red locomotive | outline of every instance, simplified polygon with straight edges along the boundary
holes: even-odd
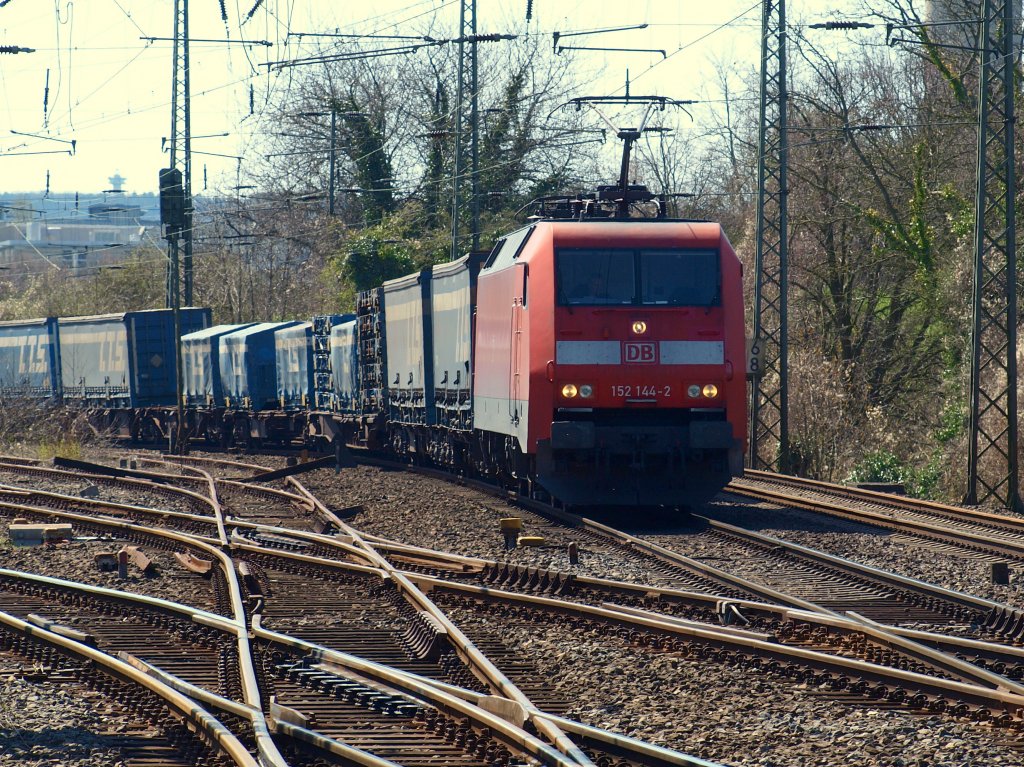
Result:
[[[483,470],[513,475],[569,505],[646,505],[687,506],[702,503],[742,470],[746,424],[745,343],[741,266],[719,224],[661,219],[540,220],[501,239],[480,271],[477,288],[472,420],[483,452]]]

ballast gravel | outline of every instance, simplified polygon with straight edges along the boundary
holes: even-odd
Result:
[[[643,651],[554,624],[517,625],[484,612],[455,608],[448,612],[467,635],[500,640],[545,673],[565,700],[575,702],[567,717],[726,765],[758,767],[833,767],[850,763],[875,767],[964,767],[968,765],[1019,765],[1023,762],[1020,740],[1015,745],[1001,732],[979,724],[916,714],[897,707],[884,707],[764,675],[757,676],[733,667],[681,658],[677,653]]]
[[[212,612],[218,612],[213,589],[210,579],[183,569],[170,552],[142,547],[143,552],[153,560],[155,571],[150,575],[143,574],[133,564],[129,564],[128,578],[121,580],[116,571],[102,571],[94,562],[95,554],[116,552],[126,541],[72,541],[43,546],[14,546],[6,540],[6,524],[9,520],[0,519],[0,568],[20,571],[168,600]]]
[[[912,713],[898,707],[884,707],[768,676],[757,676],[725,665],[683,659],[677,654],[637,649],[554,625],[506,625],[488,615],[458,608],[451,613],[472,637],[482,632],[529,657],[575,706],[571,717],[729,765],[824,767],[848,762],[893,767],[958,767],[962,765],[1015,765],[1024,763],[1021,741],[989,726]],[[447,481],[367,466],[343,469],[341,474],[319,469],[298,479],[335,511],[361,506],[346,519],[358,531],[417,546],[513,563],[643,583],[657,580],[649,569],[566,528],[553,526],[505,501]],[[988,584],[988,563],[938,549],[922,549],[899,536],[820,516],[722,497],[704,511],[711,516],[835,554],[986,597],[1024,605],[1015,573],[1008,588]],[[2,566],[33,570],[84,581],[89,575],[69,565],[68,552],[19,551],[15,560],[8,549],[0,549]],[[659,539],[677,538],[671,546],[730,570],[729,554],[704,545],[696,528],[658,529]],[[524,534],[544,537],[543,546],[506,550],[498,520],[513,516],[523,518]],[[245,456],[241,460],[279,469],[285,460]],[[570,566],[567,548],[570,541],[579,544],[580,562]],[[186,602],[176,584],[167,598]]]
[[[112,744],[124,730],[124,714],[101,696],[87,689],[44,681],[32,682],[8,672],[24,661],[16,655],[0,654],[0,765],[27,767],[122,767],[126,764],[120,748]]]
[[[88,479],[84,479],[0,469],[0,483],[11,487],[81,497],[86,493],[96,500],[192,514],[211,514],[210,510],[180,495],[163,493],[151,491],[139,485],[107,480],[98,480],[95,484]]]
[[[1024,609],[1024,566],[1011,563],[1009,585],[991,584],[991,559],[947,545],[929,542],[885,530],[802,510],[762,503],[734,496],[722,496],[705,510],[707,516],[723,522],[858,562],[958,591]],[[678,537],[671,547],[682,546],[682,539]],[[692,556],[699,556],[697,551],[681,551]]]

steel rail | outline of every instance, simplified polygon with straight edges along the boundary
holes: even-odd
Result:
[[[259,767],[258,763],[230,730],[199,705],[186,696],[119,659],[83,644],[35,626],[5,612],[0,612],[0,624],[9,630],[53,646],[62,652],[76,657],[109,675],[137,686],[143,687],[160,698],[168,708],[189,723],[192,729],[210,745],[218,749],[240,767]]]
[[[336,667],[341,667],[374,679],[378,679],[397,688],[416,693],[429,698],[430,693],[423,691],[428,688],[462,699],[480,707],[496,700],[494,696],[460,687],[411,672],[386,666],[355,656],[291,637],[260,629],[256,632],[262,638],[280,643],[286,643],[297,649],[303,649],[311,656],[321,660],[323,668],[330,670]],[[721,767],[697,758],[613,732],[596,728],[542,711],[535,708],[533,712],[535,716],[556,722],[567,731],[585,735],[598,742],[618,746],[642,756],[655,757],[660,764],[682,767]],[[505,710],[506,717],[512,712]],[[498,702],[508,702],[502,698]]]
[[[447,616],[411,581],[393,566],[359,535],[357,531],[335,515],[298,480],[293,476],[288,478],[288,483],[315,505],[325,517],[332,518],[339,530],[351,535],[356,545],[370,553],[378,567],[391,576],[398,587],[409,601],[438,621],[446,630],[448,639],[462,660],[496,691],[525,707],[532,707],[531,701],[490,659],[485,656]],[[533,725],[561,751],[582,767],[595,767],[591,761],[559,728],[544,720],[536,720]]]
[[[198,523],[216,524],[216,519],[213,515],[207,516],[176,511],[94,499],[71,495],[39,490],[19,488],[8,485],[0,484],[0,497],[12,496],[25,498],[32,496],[80,505],[155,517],[174,519]]]
[[[961,592],[957,592],[946,588],[839,557],[794,543],[707,518],[697,516],[712,528],[743,538],[776,548],[783,549],[804,558],[863,575],[901,589],[908,590],[983,611],[989,612],[1005,608],[1003,604]]]
[[[126,530],[135,533],[174,541],[199,549],[217,561],[227,584],[239,660],[240,681],[245,702],[262,710],[261,699],[247,633],[247,615],[242,601],[240,585],[231,558],[221,550],[219,539],[204,539],[197,536],[182,534],[156,528],[148,528],[117,520],[104,520],[66,512],[49,512],[62,518],[78,519],[84,522]],[[268,767],[279,766],[283,767],[286,763],[274,744],[266,724],[254,724],[254,731],[261,757]],[[1,509],[10,504],[0,504]]]
[[[523,730],[522,725],[528,718],[552,720],[558,719],[532,706],[521,706],[510,700],[472,691],[378,663],[263,628],[255,619],[252,631],[256,637],[280,646],[289,647],[313,658],[326,670],[337,673],[340,668],[354,679],[367,678],[427,701],[441,709],[468,718],[479,726],[490,728],[507,743],[538,758],[545,757],[552,759],[559,765],[576,765],[577,763]],[[605,740],[612,741],[619,737],[623,743],[640,742],[608,732]],[[676,753],[650,745],[651,752],[669,755]],[[702,765],[708,763],[688,761],[668,762],[683,765]],[[495,711],[488,710],[489,704]]]
[[[339,741],[303,727],[286,722],[276,718],[273,722],[274,731],[297,741],[344,760],[346,764],[353,764],[359,767],[402,767],[398,763],[378,757],[368,752],[345,744]]]
[[[744,653],[753,653],[763,657],[786,656],[798,662],[830,671],[840,670],[879,682],[898,682],[905,687],[934,696],[959,696],[975,703],[996,706],[1019,719],[1024,713],[1024,696],[975,684],[940,678],[806,649],[720,631],[713,627],[689,625],[671,620],[661,620],[661,615],[649,618],[615,610],[537,596],[502,591],[466,584],[460,584],[417,575],[410,578],[426,587],[428,592],[437,589],[505,603],[540,607],[550,612],[566,614],[626,626],[634,626],[683,637]]]
[[[210,502],[215,514],[219,540],[222,546],[228,545],[228,538],[225,526],[225,521],[222,507],[219,500],[215,481],[211,475],[201,469],[196,468],[191,470],[200,474],[207,483]]]
[[[880,629],[860,632],[871,635],[876,642],[896,648],[905,655],[980,685],[1022,691],[1016,683],[1001,675],[993,674],[976,665],[938,655],[925,644],[920,643],[922,637],[912,637],[896,632]],[[1002,609],[1002,605],[937,587],[922,582],[855,563],[791,544],[787,544],[807,555],[826,559],[829,564],[905,589],[956,602],[987,611]],[[630,546],[646,549],[659,558],[675,562],[678,555],[664,548],[593,521],[563,512],[555,512],[556,517],[626,542]],[[729,574],[707,565],[713,575],[723,575],[734,584],[781,604],[792,603],[797,600],[782,594]],[[849,618],[810,602],[799,600],[805,603],[796,607],[821,615],[845,620],[847,631],[856,631]],[[388,542],[381,549],[416,551],[417,555],[437,556],[435,552]],[[575,575],[574,580],[581,586],[586,586],[588,580],[596,586],[620,586],[612,582],[602,583],[598,580]],[[461,558],[463,564],[479,565],[480,560],[473,558]],[[683,563],[688,566],[703,565],[682,556]],[[765,536],[765,541],[779,546],[785,543]],[[456,555],[444,555],[445,560],[456,561]],[[651,588],[649,592],[666,592],[667,590]],[[693,597],[709,597],[688,592]],[[927,636],[937,637],[942,636],[925,632]],[[546,514],[553,510],[545,508],[541,511]],[[734,532],[747,533],[735,527]]]
[[[956,519],[969,520],[1015,528],[1024,533],[1024,518],[942,503],[928,500],[896,495],[862,488],[757,470],[745,469],[744,476],[770,483],[820,491],[824,493],[878,504],[950,517]],[[732,492],[732,484],[726,487],[726,491]]]
[[[884,512],[853,508],[822,500],[816,500],[775,491],[731,483],[727,488],[727,492],[776,504],[805,510],[910,534],[918,537],[940,542],[964,549],[992,554],[998,557],[1024,561],[1024,542],[1003,538],[996,538],[966,529],[961,529],[895,516],[896,511]]]
[[[938,653],[921,643],[922,637],[910,637],[891,631],[882,636],[883,630],[865,630],[857,621],[821,607],[813,611],[802,613],[804,621],[829,626],[841,626],[848,632],[858,632],[871,637],[876,643],[896,649],[907,656],[942,670],[949,674],[979,685],[1005,689],[1024,694],[1024,687],[1001,675],[993,674],[975,665]],[[709,607],[717,607],[723,600],[718,596],[636,585],[581,576],[573,576],[574,582],[578,586],[630,592],[647,597],[656,596],[660,599],[673,599],[702,602]],[[495,564],[480,559],[438,554],[427,549],[389,544],[379,545],[384,550],[410,551],[421,557],[437,557],[444,561],[455,561],[465,566]],[[778,614],[781,619],[796,615],[796,612],[764,604],[734,601],[739,606]],[[893,575],[897,585],[903,588],[921,583],[910,579]],[[982,599],[980,607],[990,608],[998,605]],[[631,612],[631,608],[615,606],[611,608]],[[942,635],[921,632],[928,637],[938,637]],[[810,615],[819,615],[819,620],[810,620]],[[666,620],[677,621],[681,619],[666,616]],[[775,540],[768,538],[766,542],[775,544]],[[880,575],[892,575],[877,570]],[[946,592],[938,595],[946,598]],[[948,592],[955,597],[957,592]],[[838,563],[846,562],[837,558]]]
[[[190,546],[198,544],[215,545],[219,542],[217,538],[208,537],[187,533],[179,533],[175,531],[153,527],[146,527],[113,517],[94,516],[80,513],[26,505],[0,502],[0,509],[6,509],[16,513],[28,513],[78,522],[84,525],[90,525],[135,533],[140,535],[173,540],[183,545]]]
[[[216,628],[228,634],[237,634],[238,626],[232,619],[159,598],[123,592],[103,587],[77,583],[47,576],[0,569],[0,575],[58,587],[173,612],[200,624]],[[408,675],[404,672],[367,661],[262,628],[259,615],[254,615],[252,626],[253,637],[272,641],[282,646],[302,649],[303,652],[322,651],[322,657],[353,666],[353,670],[372,671],[383,681],[401,681]],[[146,666],[145,672],[162,680],[190,697],[197,697],[230,713],[255,717],[254,728],[259,726],[260,709],[248,702],[242,703],[231,701],[164,672],[139,659],[132,658],[131,663],[139,668]],[[484,711],[474,711],[464,706],[455,705],[454,710],[469,716],[489,728],[500,727],[513,743],[525,744],[526,753],[550,759],[562,767],[576,767],[578,763],[535,740],[517,727]],[[388,575],[375,569],[352,567],[386,579]],[[435,695],[426,700],[436,699],[450,706],[452,702],[443,695]]]
[[[195,456],[175,456],[167,455],[162,460],[167,463],[176,463],[182,465],[190,463],[203,464],[214,464],[259,472],[265,471],[266,467],[254,464],[224,459]],[[156,460],[142,456],[140,460],[145,461]]]
[[[76,479],[86,479],[95,484],[107,484],[124,485],[130,487],[139,487],[155,492],[186,497],[198,502],[205,506],[210,506],[210,500],[201,494],[182,488],[161,483],[157,483],[142,479],[127,477],[118,477],[102,474],[91,474],[83,472],[75,472],[53,467],[23,465],[19,464],[0,463],[0,471],[9,471],[13,473],[44,475],[56,475]],[[179,475],[165,475],[169,478],[184,479]],[[196,478],[199,483],[203,480]]]
[[[235,535],[236,531],[245,530],[272,535],[284,539],[291,538],[298,542],[306,542],[340,550],[349,558],[355,557],[372,564],[377,561],[367,552],[353,545],[348,535],[342,534],[345,539],[337,539],[320,534],[283,528],[248,522],[229,517],[228,521],[233,529],[230,541],[240,544],[257,545],[259,544],[244,536]]]
[[[248,705],[238,703],[203,688],[199,687],[123,651],[119,651],[118,657],[143,672],[157,679],[168,686],[208,707],[215,708],[253,723],[260,713]],[[362,767],[400,767],[394,763],[351,747],[313,731],[273,719],[271,727],[274,731],[313,746],[328,753],[344,758]]]
[[[157,598],[66,581],[59,579],[0,569],[0,575],[35,581],[87,593],[100,594],[113,599],[155,606],[182,614],[203,625],[218,627],[235,636],[239,660],[239,673],[244,702],[251,707],[262,711],[261,700],[249,643],[246,614],[242,605],[240,589],[231,560],[216,546],[193,540],[191,544],[203,549],[213,558],[218,560],[227,579],[234,617],[229,618]],[[262,762],[268,767],[287,767],[287,763],[276,749],[265,721],[259,719],[253,721],[253,727]]]

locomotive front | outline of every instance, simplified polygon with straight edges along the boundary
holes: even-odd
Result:
[[[536,436],[535,473],[540,484],[562,502],[579,505],[630,505],[693,506],[706,501],[742,470],[746,427],[745,353],[741,265],[718,224],[665,221],[558,222],[539,226],[522,254],[529,262],[529,290],[538,300],[531,308],[531,333],[530,430]],[[537,323],[550,298],[550,337]]]

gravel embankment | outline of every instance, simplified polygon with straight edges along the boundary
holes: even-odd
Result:
[[[861,764],[876,767],[964,767],[968,765],[1021,765],[1021,750],[1003,742],[1006,736],[986,726],[840,699],[829,693],[767,676],[758,676],[727,666],[683,659],[671,653],[651,653],[580,634],[561,626],[538,624],[515,625],[484,613],[455,609],[449,613],[471,637],[484,636],[500,640],[544,672],[565,699],[576,702],[568,717],[728,765],[759,767],[832,767],[843,764]]]
[[[30,472],[19,472],[0,469],[0,484],[11,486],[16,488],[74,496],[80,496],[88,487],[95,487],[94,500],[125,504],[170,511],[207,515],[211,513],[208,507],[202,506],[183,496],[149,491],[144,487],[105,481],[100,481],[94,485],[90,480],[48,475],[42,475]]]
[[[706,515],[729,524],[750,529],[762,534],[787,540],[814,549],[948,588],[1024,609],[1024,567],[1011,565],[1010,585],[995,585],[990,582],[990,562],[966,551],[958,552],[949,547],[916,540],[910,537],[797,509],[783,508],[729,496],[709,506]]]
[[[457,609],[452,616],[473,636],[479,633],[500,641],[532,660],[569,700],[578,701],[571,715],[584,721],[731,765],[823,767],[847,762],[896,767],[1022,764],[1021,751],[1006,744],[1007,735],[982,725],[841,699],[822,691],[712,663],[706,664],[616,644],[618,640],[581,635],[565,628],[543,624],[510,625],[486,614]],[[569,566],[566,546],[581,534],[552,526],[498,498],[448,482],[364,465],[340,473],[322,469],[299,478],[332,509],[362,506],[362,511],[347,520],[357,530],[414,545],[484,558],[644,583],[655,579],[644,567],[613,551],[581,542],[579,565]],[[722,497],[705,512],[722,520],[890,570],[1014,604],[1024,604],[1016,578],[1008,588],[988,585],[988,563],[906,543],[905,539],[851,523]],[[62,550],[0,548],[2,566],[29,570],[186,601],[179,590],[189,579],[204,586],[210,602],[213,595],[206,581],[182,572],[170,555],[152,551],[162,573],[157,579],[133,578],[126,585],[92,567],[92,544],[74,544]],[[696,529],[657,530],[659,540],[730,570],[729,552],[709,545]],[[508,515],[524,518],[524,533],[543,535],[546,546],[506,551],[497,523]],[[245,456],[241,459],[277,468],[284,460]]]
[[[3,538],[0,542],[0,568],[22,571],[174,601],[212,612],[217,612],[211,580],[187,571],[177,562],[172,553],[141,546],[142,551],[154,561],[155,574],[145,576],[130,562],[127,580],[119,580],[116,571],[103,571],[95,563],[94,556],[100,553],[115,552],[126,542],[122,541],[72,541],[50,546],[15,547],[6,540],[6,523],[0,521]]]
[[[442,480],[368,466],[344,470],[337,477],[333,471],[317,471],[300,477],[303,484],[330,508],[337,510],[359,505],[363,511],[345,520],[356,530],[411,545],[513,564],[647,584],[652,583],[652,575],[645,565],[603,545],[594,545],[578,532],[551,524],[532,513],[486,493]],[[498,522],[505,517],[520,517],[523,521],[522,535],[544,537],[544,545],[506,550]],[[577,542],[579,557],[578,564],[569,564],[568,544]]]
[[[16,656],[0,653],[0,765],[28,767],[122,767],[126,764],[121,750],[111,743],[127,731],[124,712],[117,709],[100,695],[84,688],[46,682],[31,682],[11,674],[24,660]],[[146,734],[146,726],[132,726],[132,735]]]

